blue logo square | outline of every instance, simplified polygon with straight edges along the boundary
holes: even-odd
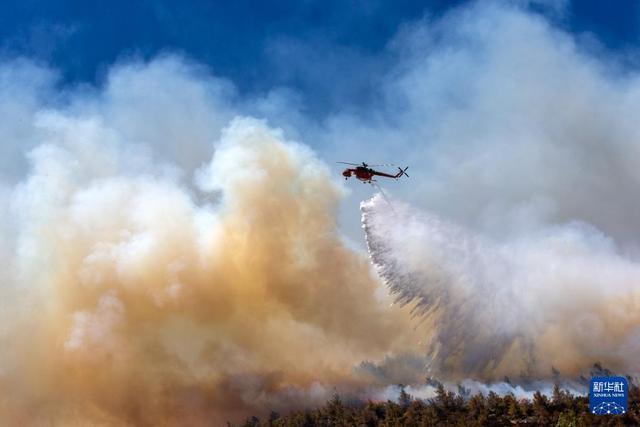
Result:
[[[613,376],[609,377],[593,377],[590,382],[589,399],[590,413],[598,415],[615,415],[627,413],[628,405],[628,382],[626,378],[618,376]]]

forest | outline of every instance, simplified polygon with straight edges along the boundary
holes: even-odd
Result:
[[[283,415],[273,412],[266,418],[251,417],[239,426],[245,427],[284,426],[308,427],[317,426],[494,426],[555,426],[559,427],[582,426],[619,426],[640,425],[640,389],[637,384],[630,381],[629,390],[629,409],[624,415],[594,415],[589,412],[588,396],[576,396],[556,385],[550,397],[536,391],[532,399],[517,399],[511,394],[501,396],[493,392],[486,395],[478,394],[468,397],[462,394],[445,390],[443,386],[439,384],[435,398],[425,400],[414,398],[403,389],[397,402],[392,401],[380,402],[346,402],[337,394],[321,408],[298,411]]]

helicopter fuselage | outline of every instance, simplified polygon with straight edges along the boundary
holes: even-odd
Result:
[[[347,179],[352,176],[354,176],[359,180],[369,183],[372,181],[374,176],[382,176],[392,178],[396,178],[399,176],[376,171],[370,168],[361,166],[354,168],[348,168],[343,171],[342,175]]]

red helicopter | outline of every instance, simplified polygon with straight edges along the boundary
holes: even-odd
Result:
[[[403,169],[398,166],[398,173],[394,175],[374,170],[369,166],[395,166],[393,165],[368,165],[367,163],[363,162],[359,164],[344,162],[336,162],[338,163],[356,166],[355,168],[347,168],[342,173],[346,180],[353,175],[364,183],[372,183],[372,181],[377,181],[372,177],[377,176],[392,178],[396,179],[404,175],[408,177],[410,176],[406,173],[408,166]]]

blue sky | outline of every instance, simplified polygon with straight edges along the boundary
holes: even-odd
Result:
[[[0,8],[0,45],[4,56],[26,56],[44,63],[59,71],[63,85],[82,82],[99,83],[112,63],[134,56],[149,58],[166,51],[177,51],[210,67],[214,74],[231,80],[241,93],[259,93],[278,86],[288,87],[299,93],[310,110],[319,112],[331,110],[337,105],[366,102],[376,81],[393,60],[383,55],[389,42],[402,26],[417,20],[434,18],[465,2],[456,0],[342,1],[212,1],[198,0],[187,2],[141,0],[100,2],[69,0],[24,0],[3,2]],[[614,8],[600,0],[560,1],[562,12],[549,10],[548,0],[533,4],[532,9],[549,16],[559,26],[580,37],[587,36],[608,50],[624,51],[639,43],[640,1],[619,1]],[[326,90],[330,82],[332,91]]]

